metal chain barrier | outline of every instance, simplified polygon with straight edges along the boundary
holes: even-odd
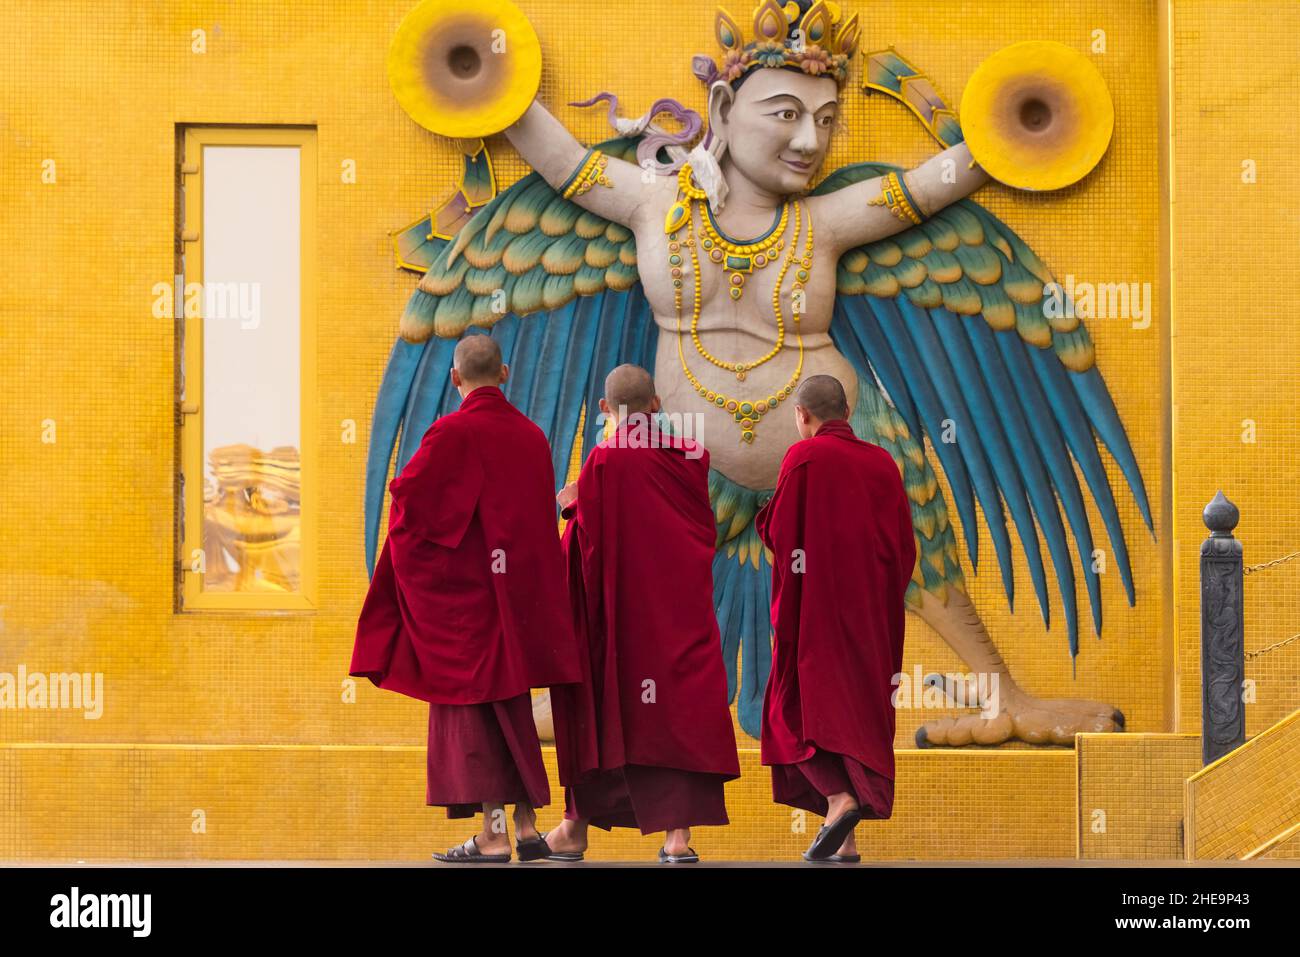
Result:
[[[1277,649],[1291,644],[1300,640],[1300,633],[1291,637],[1275,643],[1253,651],[1246,652],[1245,657],[1247,660],[1260,656]]]
[[[1248,566],[1243,569],[1243,575],[1249,575],[1255,572],[1284,564],[1300,557],[1300,550],[1278,559],[1252,566]]]
[[[1300,558],[1300,550],[1277,559],[1251,566],[1243,567],[1243,575],[1249,575],[1255,572],[1279,566]],[[1265,654],[1291,644],[1300,640],[1300,633],[1291,637],[1253,651],[1246,652],[1245,657],[1248,660]]]

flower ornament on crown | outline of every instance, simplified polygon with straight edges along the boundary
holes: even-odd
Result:
[[[724,55],[720,64],[705,56],[696,57],[695,72],[707,85],[722,81],[733,85],[751,70],[758,68],[796,68],[809,75],[831,77],[841,89],[848,78],[851,59],[856,50],[859,30],[857,13],[844,20],[839,5],[829,0],[817,0],[811,4],[788,0],[783,4],[775,0],[763,0],[754,12],[752,39],[746,39],[736,21],[720,7],[715,18],[715,34]]]

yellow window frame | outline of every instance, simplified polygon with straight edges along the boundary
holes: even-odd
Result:
[[[176,289],[175,313],[183,331],[181,363],[184,371],[184,398],[178,397],[180,471],[184,476],[180,551],[176,562],[179,608],[184,611],[315,611],[317,604],[318,495],[316,353],[316,235],[317,136],[315,127],[184,126],[181,162],[183,216],[181,236],[185,259],[183,284],[203,283],[203,158],[205,146],[296,147],[300,150],[300,451],[300,581],[297,593],[207,592],[195,567],[197,552],[203,548],[203,477],[205,473],[203,431],[204,317],[187,315],[184,287]]]

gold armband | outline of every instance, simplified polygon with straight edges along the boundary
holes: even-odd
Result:
[[[881,196],[867,202],[873,206],[885,206],[900,220],[918,225],[924,220],[919,207],[911,195],[899,173],[890,171],[883,179]]]
[[[587,193],[597,183],[606,187],[613,187],[612,182],[605,176],[608,159],[601,151],[593,149],[589,151],[584,161],[569,179],[561,194],[565,200]]]

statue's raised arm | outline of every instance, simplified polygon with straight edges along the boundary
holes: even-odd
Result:
[[[672,193],[672,177],[649,175],[637,163],[584,146],[536,99],[541,75],[541,48],[535,32],[523,13],[510,2],[485,3],[480,0],[440,0],[421,4],[408,13],[394,37],[387,63],[390,82],[400,104],[413,119],[435,133],[467,143],[503,131],[524,159],[561,197],[607,220],[628,227],[653,196]],[[694,137],[700,130],[699,118],[678,108],[678,118],[687,121],[683,137]],[[635,132],[646,132],[651,115]],[[614,99],[606,93],[590,102]]]
[[[670,196],[676,191],[672,177],[649,175],[638,165],[582,145],[558,119],[535,99],[520,119],[505,130],[505,134],[525,161],[563,197],[588,210],[621,225],[632,227],[639,215],[648,209],[657,208],[656,199]]]
[[[966,144],[959,142],[911,170],[895,172],[861,181],[834,191],[809,197],[808,202],[813,214],[823,225],[826,241],[839,252],[892,235],[919,224],[943,208],[971,194],[990,180],[989,175],[976,165]]]

